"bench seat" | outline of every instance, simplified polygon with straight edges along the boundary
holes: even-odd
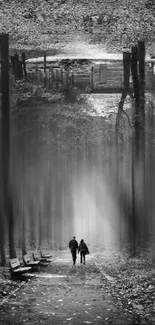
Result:
[[[40,253],[41,258],[49,259],[52,258],[52,255],[44,253],[43,254],[41,250]]]
[[[47,261],[45,258],[41,258],[38,253],[39,252],[33,252],[32,254],[34,262],[35,261],[39,261],[41,266],[48,266],[50,262],[51,261]]]
[[[25,264],[29,265],[28,264],[38,265],[40,261],[30,261]]]
[[[25,273],[31,270],[31,267],[29,267],[21,266],[20,262],[18,258],[12,258],[14,259],[10,259],[10,265],[11,273],[17,273],[15,274],[21,273]]]
[[[26,272],[32,269],[30,268],[32,267],[20,267],[18,268],[13,270],[14,273],[21,272]]]
[[[23,260],[26,266],[36,267],[40,265],[40,261],[36,261],[32,260],[32,259],[29,254],[25,254],[23,257]]]

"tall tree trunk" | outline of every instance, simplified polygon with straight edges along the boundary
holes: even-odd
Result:
[[[132,172],[132,176],[133,176],[132,180],[134,189],[134,196],[132,197],[133,205],[133,216],[132,214],[133,222],[133,233],[135,237],[132,239],[138,243],[138,235],[141,235],[144,230],[143,226],[144,214],[143,216],[144,208],[144,190],[145,186],[144,182],[145,178],[145,102],[144,98],[145,84],[145,46],[144,42],[139,42],[137,46],[132,47],[132,56],[131,65],[133,84],[135,108],[134,121],[134,133],[133,152],[133,156],[134,166]],[[139,65],[137,64],[139,59]]]
[[[135,177],[137,169],[139,164],[140,150],[140,133],[139,112],[140,102],[139,89],[138,68],[138,47],[137,46],[133,47],[132,47],[131,68],[133,84],[134,100],[134,106],[135,110],[133,119],[134,131],[132,142],[132,162],[131,175],[132,181],[132,207],[131,218],[130,222],[131,226],[130,233],[131,231],[131,255],[136,255],[137,233],[137,216],[136,195],[136,191],[135,186],[136,182]]]
[[[22,227],[22,236],[23,234],[22,239],[22,255],[25,255],[27,253],[26,250],[26,236],[25,221],[25,215],[23,210],[23,214]]]
[[[3,267],[6,263],[5,252],[5,246],[4,248],[5,242],[5,235],[4,222],[2,216],[2,211],[0,211],[0,250],[1,260],[1,264]]]
[[[120,168],[122,167],[121,162],[121,152],[120,148],[121,146],[119,143],[120,136],[119,133],[119,128],[122,115],[122,113],[126,113],[125,112],[123,109],[124,103],[126,98],[129,93],[130,96],[129,81],[130,75],[131,55],[129,52],[123,52],[123,70],[124,80],[121,98],[119,103],[117,117],[116,115],[115,133],[115,137],[116,157],[116,181],[117,187],[119,190],[120,184]],[[120,244],[121,246],[122,236],[121,228],[122,220],[122,208],[124,204],[122,205],[122,200],[120,203]],[[123,141],[122,144],[123,146]]]
[[[26,251],[26,226],[25,217],[25,213],[24,198],[24,190],[23,192],[23,199],[22,197],[23,201],[22,212],[21,211],[22,215],[22,253],[23,257],[27,252]]]
[[[39,230],[39,240],[38,245],[39,243],[39,248],[40,250],[42,245],[43,239],[43,230],[42,217],[42,213],[40,207],[39,210],[39,217],[38,215],[39,221],[38,219],[39,223],[38,222]]]
[[[145,43],[143,42],[139,42],[139,93],[140,99],[139,97],[140,103],[140,108],[139,106],[140,116],[140,127],[141,134],[140,138],[141,148],[141,152],[143,156],[144,159],[145,157]],[[145,159],[144,160],[145,162]]]
[[[140,101],[139,105],[140,105],[139,109],[140,119],[140,151],[141,171],[141,208],[142,228],[142,232],[143,236],[142,240],[144,241],[144,239],[147,240],[148,231],[147,227],[146,210],[145,212],[146,205],[145,184],[145,42],[141,40],[138,44],[139,56],[139,91]]]
[[[51,208],[52,192],[52,187],[51,185],[53,181],[52,172],[52,170],[50,166],[48,170],[49,174],[49,180],[47,186],[46,184],[47,192],[44,190],[45,195],[44,200],[45,211],[46,219],[46,232],[47,242],[49,245],[51,238],[51,227],[52,222],[51,218],[52,218]]]
[[[132,54],[131,67],[133,83],[134,98],[135,104],[135,113],[134,120],[135,138],[135,151],[136,159],[135,164],[137,160],[138,161],[139,161],[140,153],[140,118],[139,120],[140,114],[140,101],[139,88],[138,69],[138,47],[136,46],[137,47],[132,47]]]
[[[139,54],[139,115],[140,133],[140,160],[142,161],[143,165],[143,169],[142,171],[145,176],[145,43],[143,42],[139,42],[138,46]],[[144,185],[143,183],[143,189],[144,187],[145,183]],[[145,180],[145,177],[142,178]]]
[[[14,240],[14,216],[13,203],[11,194],[10,177],[10,114],[9,105],[10,107],[9,98],[9,38],[7,34],[0,36],[1,46],[1,69],[2,91],[2,166],[3,174],[2,172],[3,180],[3,186],[4,204],[4,208],[5,214],[7,218],[9,231],[9,250],[10,258],[15,258],[16,254]]]
[[[50,243],[51,235],[51,204],[50,205],[49,201],[51,202],[51,196],[49,195],[45,198],[48,200],[47,205],[47,209],[45,209],[46,213],[46,231],[47,241],[48,245]]]
[[[118,111],[116,119],[116,132],[117,130],[116,136],[118,133],[119,124],[123,109],[124,102],[129,92],[129,87],[130,69],[130,62],[131,54],[127,52],[123,52],[123,69],[124,81],[122,93],[120,102],[119,103]]]
[[[129,83],[130,74],[131,54],[127,52],[123,52],[123,65],[124,79],[124,83],[121,97],[118,108],[118,112],[116,118],[115,130],[116,134],[116,143],[115,141],[116,147],[116,165],[117,171],[116,169],[117,179],[117,183],[119,179],[119,127],[122,114],[124,112],[123,109],[124,102],[128,94],[130,94]]]
[[[9,220],[8,224],[9,230],[9,252],[10,258],[16,258],[16,254],[14,238],[14,215],[13,202],[12,197],[13,196],[9,195],[8,200],[8,212]]]
[[[30,231],[30,245],[33,249],[34,246],[35,240],[35,222],[34,218],[35,210],[33,205],[33,201],[31,201],[30,204],[30,211],[29,215],[30,221],[29,219]]]
[[[6,263],[5,252],[5,230],[4,215],[3,197],[2,177],[2,155],[0,150],[0,250],[1,262],[1,263],[3,267]],[[2,137],[2,133],[0,131],[0,149],[2,148],[2,143],[1,141]],[[0,129],[1,131],[1,127]]]
[[[134,137],[133,135],[132,142],[132,158],[131,167],[131,190],[132,202],[131,200],[132,207],[131,211],[129,215],[130,216],[129,225],[129,234],[130,246],[130,250],[131,256],[135,256],[136,254],[137,232],[137,228],[136,224],[137,220],[136,213],[136,206],[135,185],[135,144]]]

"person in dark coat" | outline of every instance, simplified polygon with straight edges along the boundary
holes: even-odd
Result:
[[[73,238],[69,243],[69,247],[71,251],[73,261],[73,265],[75,265],[77,256],[78,244],[78,243],[75,238],[74,236]]]
[[[78,249],[78,254],[80,251],[80,261],[82,265],[82,260],[84,265],[85,263],[85,258],[86,254],[89,254],[89,251],[87,246],[83,239],[81,239]]]

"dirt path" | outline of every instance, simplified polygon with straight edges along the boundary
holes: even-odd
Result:
[[[7,325],[9,324],[14,325],[26,324],[24,325],[41,324],[49,325],[74,324],[97,324],[95,325],[108,324],[127,325],[134,324],[132,319],[127,316],[113,303],[111,298],[104,286],[104,282],[91,254],[87,259],[87,264],[81,266],[78,258],[76,267],[72,266],[70,252],[66,251],[67,252],[61,252],[58,257],[55,258],[52,264],[39,272],[35,278],[32,278],[26,283],[7,301],[0,306],[0,324]]]

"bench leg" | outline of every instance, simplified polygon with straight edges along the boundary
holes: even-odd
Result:
[[[17,273],[11,272],[11,280],[16,281],[20,280],[23,281],[27,281],[28,279],[28,277],[21,273]]]

